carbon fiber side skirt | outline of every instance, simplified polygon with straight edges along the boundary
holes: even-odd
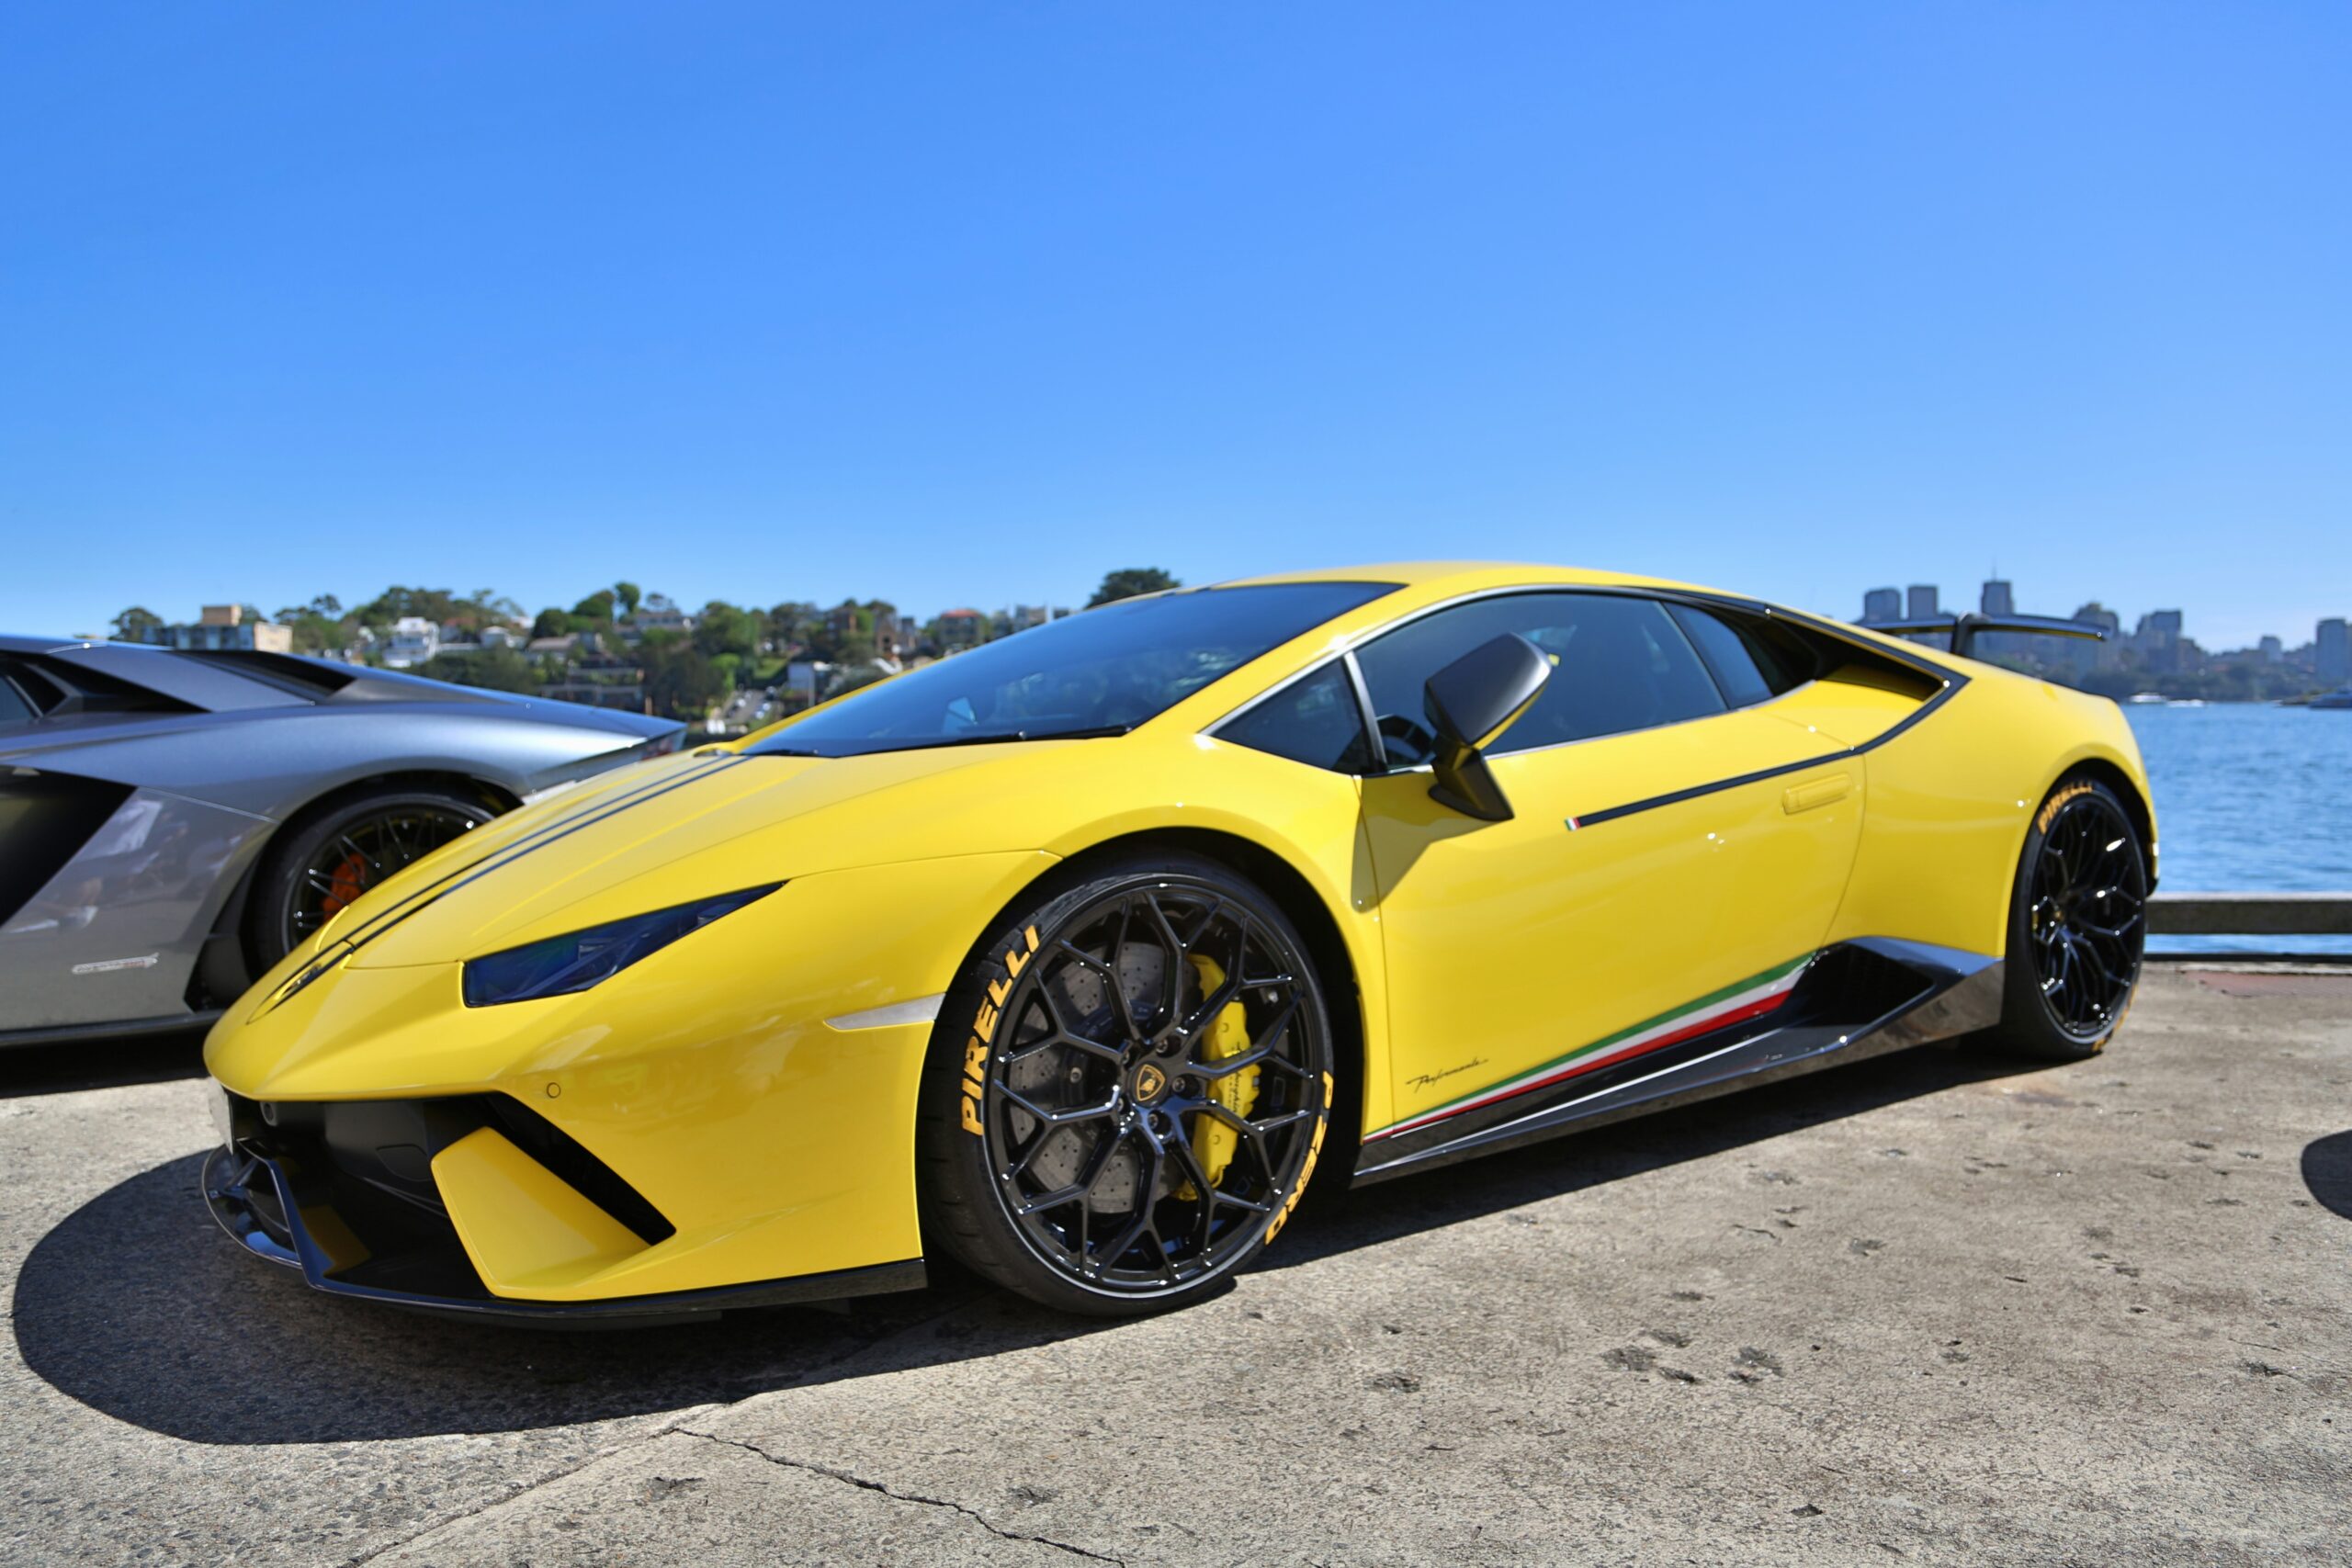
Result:
[[[1765,1017],[1741,1020],[1597,1070],[1498,1100],[1468,1102],[1460,1112],[1367,1137],[1352,1179],[1355,1185],[1378,1181],[1761,1084],[1991,1027],[1999,1021],[2003,992],[2003,961],[1971,952],[1892,939],[1863,939],[1826,949],[1808,964],[1786,1004]]]

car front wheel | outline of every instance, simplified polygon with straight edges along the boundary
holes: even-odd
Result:
[[[247,907],[248,944],[258,972],[273,964],[322,927],[340,910],[402,868],[497,815],[490,802],[447,786],[421,784],[380,789],[344,799],[299,818],[281,829],[264,857]]]
[[[1306,946],[1274,901],[1250,881],[1212,860],[1172,852],[1121,858],[1046,889],[993,933],[943,1009],[927,1066],[920,1125],[928,1227],[979,1274],[1054,1308],[1116,1316],[1186,1303],[1213,1290],[1280,1233],[1313,1174],[1331,1111],[1333,1073],[1329,1017]]]

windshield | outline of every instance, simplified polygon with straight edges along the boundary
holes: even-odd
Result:
[[[1278,645],[1393,589],[1394,584],[1316,581],[1193,590],[1114,603],[1018,633],[847,695],[745,750],[746,755],[843,756],[984,741],[1067,738],[1122,734]]]

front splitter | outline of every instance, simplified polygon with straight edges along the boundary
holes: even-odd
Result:
[[[547,1328],[640,1327],[715,1318],[725,1312],[820,1302],[922,1289],[928,1283],[924,1260],[918,1258],[731,1286],[582,1302],[538,1302],[493,1296],[430,1295],[386,1290],[334,1279],[331,1261],[306,1227],[289,1177],[278,1160],[246,1148],[217,1146],[203,1165],[201,1187],[207,1206],[220,1225],[247,1252],[273,1264],[298,1269],[312,1290],[428,1314]]]

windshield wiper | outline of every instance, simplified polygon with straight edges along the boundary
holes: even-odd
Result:
[[[1056,730],[1027,730],[998,731],[875,744],[869,750],[839,753],[763,747],[752,755],[835,759],[890,752],[989,744],[1120,737],[1131,732],[1134,725],[1115,724]]]
[[[924,750],[983,744],[1121,737],[1132,729],[1132,725],[1104,725],[1056,730],[1020,730],[977,733],[924,739],[909,744],[887,746],[877,749],[887,750]]]

